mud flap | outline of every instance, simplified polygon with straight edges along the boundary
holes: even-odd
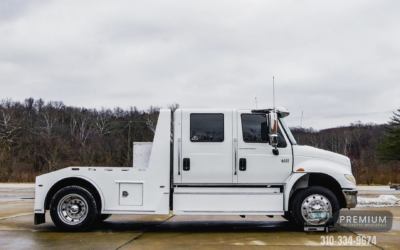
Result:
[[[34,225],[37,225],[42,224],[46,222],[45,219],[45,214],[41,214],[35,213],[34,216]]]

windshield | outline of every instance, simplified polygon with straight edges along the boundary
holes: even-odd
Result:
[[[292,144],[293,145],[297,144],[297,143],[293,135],[290,130],[287,126],[284,120],[284,118],[280,117],[279,116],[279,120],[286,133],[290,140]]]

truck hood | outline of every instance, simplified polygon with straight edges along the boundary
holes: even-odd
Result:
[[[308,146],[294,145],[293,148],[293,153],[294,157],[298,156],[300,157],[304,157],[317,158],[331,161],[339,163],[349,167],[351,166],[349,158],[343,155],[324,150]]]

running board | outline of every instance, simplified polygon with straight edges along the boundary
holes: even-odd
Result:
[[[201,187],[195,188],[182,187],[174,189],[173,198],[174,203],[173,210],[173,214],[214,214],[219,215],[223,214],[230,215],[283,215],[283,195],[278,187],[272,188],[248,188],[236,189],[224,187],[225,188],[211,188]]]
[[[176,210],[175,209],[174,214],[179,215],[284,215],[284,211],[182,211]]]

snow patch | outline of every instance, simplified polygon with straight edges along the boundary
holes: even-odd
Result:
[[[399,199],[392,195],[381,195],[377,198],[368,198],[358,197],[357,200],[358,205],[356,206],[400,206],[400,199]]]

